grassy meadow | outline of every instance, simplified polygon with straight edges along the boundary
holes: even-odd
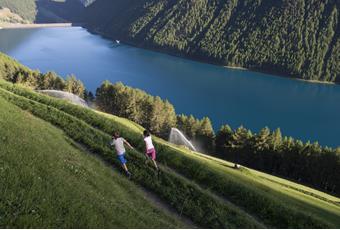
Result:
[[[158,159],[161,164],[161,174],[156,181],[152,167],[144,165],[142,132],[143,128],[129,120],[72,105],[67,102],[38,94],[28,89],[0,81],[0,96],[10,102],[33,115],[50,123],[62,130],[69,140],[67,144],[78,142],[110,164],[118,166],[112,151],[107,145],[113,130],[117,130],[136,147],[135,151],[128,151],[129,166],[134,175],[133,182],[153,192],[170,205],[181,215],[185,216],[200,227],[215,228],[263,228],[267,227],[276,228],[340,228],[340,199],[330,195],[290,181],[246,168],[236,170],[232,168],[232,163],[187,150],[171,144],[161,139],[155,138],[155,143],[158,153]],[[117,178],[122,178],[117,172]],[[93,183],[98,180],[89,180]],[[35,146],[40,144],[30,143]],[[57,144],[58,148],[63,145]]]
[[[60,130],[48,123],[35,117],[31,114],[22,110],[0,98],[0,144],[1,148],[0,155],[0,228],[7,228],[179,228],[188,227],[184,223],[165,213],[146,199],[143,191],[96,157],[86,153],[76,148],[74,142]]]

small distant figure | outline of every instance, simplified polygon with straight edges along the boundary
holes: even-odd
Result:
[[[124,144],[126,144],[130,149],[134,149],[130,143],[120,136],[119,132],[114,132],[112,139],[111,146],[114,146],[117,154],[117,157],[122,166],[122,167],[125,171],[128,177],[131,178],[132,174],[129,171],[126,164],[127,162],[126,158],[125,157],[126,152]]]
[[[157,166],[156,159],[156,151],[152,141],[152,138],[149,131],[147,130],[146,129],[143,133],[144,139],[146,150],[145,154],[147,159],[151,159],[157,171],[159,171],[158,164]]]

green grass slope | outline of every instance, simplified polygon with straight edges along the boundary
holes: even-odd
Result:
[[[117,164],[111,150],[107,147],[107,143],[113,130],[118,130],[137,147],[138,151],[129,151],[129,165],[134,175],[133,181],[153,191],[176,209],[180,213],[188,217],[199,226],[208,227],[251,227],[306,228],[340,228],[340,199],[301,185],[279,178],[245,168],[241,170],[234,170],[231,163],[179,148],[155,137],[155,142],[158,152],[158,158],[161,164],[161,175],[156,182],[152,176],[152,168],[143,166],[144,161],[141,153],[143,149],[143,142],[141,138],[142,127],[124,119],[72,105],[66,102],[37,94],[29,90],[0,81],[0,96],[22,108],[62,129],[73,140],[82,144],[112,164]]]
[[[155,207],[143,197],[143,193],[132,183],[112,170],[95,157],[85,153],[74,147],[71,140],[65,136],[63,132],[50,124],[39,119],[0,98],[0,185],[0,228],[179,228],[187,226]]]

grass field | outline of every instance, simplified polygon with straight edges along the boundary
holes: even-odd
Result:
[[[233,183],[238,183],[250,190],[258,190],[256,192],[273,200],[277,200],[289,207],[311,215],[324,220],[332,224],[335,228],[340,228],[340,198],[336,197],[306,186],[284,179],[244,167],[242,170],[236,170],[233,168],[234,164],[220,159],[195,152],[173,145],[161,139],[156,140],[163,145],[169,146],[190,159],[190,161],[198,161],[207,168],[211,169],[215,175],[219,175],[223,179],[216,183],[223,183],[223,181],[233,181]],[[111,120],[122,124],[128,129],[141,133],[144,129],[138,125],[126,119],[103,113],[97,112],[99,114],[106,117]],[[209,189],[214,190],[215,178],[212,178],[210,183],[202,179],[196,182],[203,184],[204,182]],[[227,194],[217,190],[218,194],[224,195],[228,198]],[[192,177],[191,179],[195,180],[198,178]],[[184,166],[187,163],[181,162]],[[164,160],[162,162],[168,162],[170,161]]]
[[[0,185],[0,228],[26,228],[174,228],[187,227],[184,224],[155,207],[143,196],[143,192],[136,186],[113,170],[95,157],[85,153],[74,147],[71,140],[60,130],[5,101],[0,97]]]
[[[68,137],[80,143],[95,152],[108,162],[115,164],[111,151],[106,145],[113,130],[118,130],[137,147],[138,151],[129,152],[130,165],[135,177],[133,181],[153,191],[172,206],[180,213],[188,217],[199,226],[208,227],[252,227],[299,228],[340,228],[340,199],[335,197],[296,183],[246,168],[239,170],[233,169],[231,163],[201,154],[192,152],[173,145],[163,140],[155,138],[155,142],[158,152],[158,158],[161,163],[162,174],[157,182],[150,177],[151,169],[140,166],[143,147],[141,136],[142,127],[125,119],[78,107],[63,101],[36,94],[29,90],[0,81],[0,96],[39,117],[53,124],[63,130]]]

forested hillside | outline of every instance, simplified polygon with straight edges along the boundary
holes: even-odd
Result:
[[[0,0],[0,7],[4,7],[8,8],[13,12],[19,15],[24,19],[28,20],[29,21],[34,21],[37,13],[36,5],[36,1],[34,0]]]
[[[37,2],[33,0],[0,0],[0,6],[7,7],[27,20],[33,21],[40,17],[40,21],[46,18],[37,16],[37,7],[43,13],[47,10],[71,21],[86,22],[86,26],[94,31],[99,32],[113,39],[119,39],[138,46],[155,49],[177,55],[181,55],[216,64],[240,67],[245,67],[256,70],[309,80],[340,82],[340,51],[339,2],[335,0],[280,0],[276,1],[260,0],[118,0],[92,0],[66,1],[42,0]],[[87,6],[84,14],[84,8],[79,2]]]
[[[183,55],[201,60],[223,65],[247,67],[256,70],[276,73],[287,76],[313,80],[340,82],[340,78],[339,1],[333,0],[280,0],[276,1],[260,0],[122,0],[100,0],[87,7],[86,21],[91,29],[104,34],[114,39],[120,39],[135,45],[164,51],[178,55]]]
[[[70,21],[77,21],[78,17],[82,12],[84,6],[88,6],[96,0],[0,0],[0,8],[8,8],[14,13],[20,16],[28,22],[43,23],[65,22],[64,18]]]

